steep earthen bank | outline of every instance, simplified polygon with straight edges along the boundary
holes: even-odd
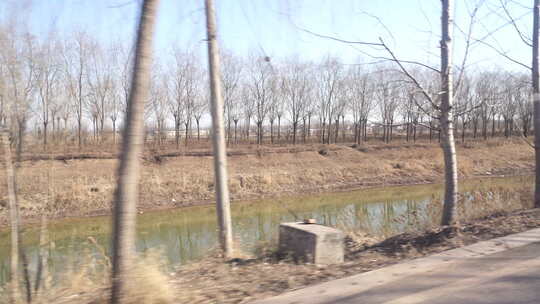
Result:
[[[443,172],[442,154],[438,144],[417,144],[369,145],[360,147],[340,146],[309,146],[304,149],[294,148],[285,153],[283,147],[256,150],[249,153],[238,153],[229,157],[231,197],[235,200],[241,200],[272,196],[291,195],[375,186],[415,184],[441,181]],[[22,216],[29,219],[43,213],[44,207],[51,217],[88,216],[109,213],[115,179],[116,159],[85,159],[48,161],[40,160],[23,162],[18,173],[19,196]],[[212,161],[210,155],[161,157],[155,160],[145,160],[140,190],[141,195],[140,210],[164,209],[211,202],[213,195]],[[497,140],[485,142],[469,143],[458,146],[459,173],[462,178],[491,175],[513,175],[530,173],[533,169],[533,150],[520,140],[507,141]],[[5,224],[7,215],[5,176],[0,176],[0,222]],[[280,153],[272,153],[274,149],[280,149]]]

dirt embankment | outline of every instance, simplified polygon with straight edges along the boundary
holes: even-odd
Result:
[[[225,263],[218,259],[208,259],[181,267],[174,277],[174,283],[177,291],[176,300],[185,303],[248,303],[254,300],[268,297],[315,284],[373,270],[408,260],[425,256],[485,240],[540,227],[540,209],[533,209],[504,214],[497,214],[460,225],[435,228],[420,232],[403,233],[380,242],[371,243],[361,243],[349,238],[346,242],[345,263],[337,265],[321,266],[283,261],[270,257],[251,260],[235,260]]]
[[[530,209],[497,214],[467,222],[460,225],[434,228],[423,231],[403,233],[379,242],[363,239],[347,238],[345,244],[345,263],[323,266],[311,264],[297,263],[291,260],[281,259],[274,249],[262,253],[259,257],[251,259],[234,259],[227,261],[216,255],[205,258],[200,261],[181,266],[174,273],[156,275],[155,272],[144,272],[144,281],[132,295],[132,303],[143,303],[142,299],[152,299],[145,303],[249,303],[255,300],[269,297],[319,283],[373,270],[408,260],[421,257],[481,241],[524,231],[540,227],[540,209]],[[106,282],[99,285],[84,286],[71,284],[69,288],[60,288],[52,291],[50,297],[44,302],[51,303],[108,303],[109,289]],[[524,198],[530,202],[532,196]]]
[[[441,150],[437,144],[423,144],[369,145],[356,148],[345,146],[323,146],[315,145],[289,148],[285,147],[269,148],[231,153],[229,160],[230,189],[233,200],[243,200],[263,197],[387,185],[429,183],[442,180],[444,170]],[[22,217],[29,218],[42,214],[44,209],[53,217],[86,216],[109,213],[115,183],[116,159],[102,158],[47,160],[38,157],[22,163],[18,173],[18,185]],[[156,157],[145,157],[140,188],[141,197],[139,205],[140,210],[171,208],[211,202],[214,193],[211,155],[207,153],[181,156],[171,153]],[[498,141],[471,143],[458,146],[459,173],[462,178],[490,175],[513,175],[530,173],[533,169],[533,150],[520,140],[508,141]],[[0,223],[5,223],[7,215],[7,195],[4,171],[0,176]]]

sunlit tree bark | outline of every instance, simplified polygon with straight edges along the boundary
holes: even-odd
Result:
[[[134,66],[130,89],[130,94],[123,134],[122,150],[118,174],[118,180],[114,200],[112,258],[113,258],[112,277],[111,303],[128,303],[127,298],[131,281],[130,270],[134,265],[135,251],[136,208],[138,199],[138,186],[140,174],[140,155],[143,149],[144,127],[144,103],[148,99],[153,36],[158,0],[145,0],[142,6],[137,37]]]

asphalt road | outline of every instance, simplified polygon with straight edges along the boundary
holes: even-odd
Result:
[[[340,303],[383,304],[482,304],[486,303],[501,304],[540,304],[540,230],[536,229],[528,232],[504,238],[502,242],[490,241],[450,251],[446,253],[408,262],[295,291],[283,295],[258,302],[266,304],[297,304],[301,303],[320,304]]]

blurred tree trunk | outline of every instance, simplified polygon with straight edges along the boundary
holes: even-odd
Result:
[[[113,260],[112,277],[111,303],[127,303],[127,296],[129,292],[130,276],[130,269],[134,266],[135,250],[136,209],[138,198],[138,186],[140,174],[140,155],[143,149],[144,125],[144,103],[148,99],[153,36],[158,0],[145,0],[142,7],[138,29],[133,74],[132,73],[129,101],[127,107],[125,125],[122,138],[122,150],[118,174],[118,179],[114,202],[112,256]]]
[[[11,241],[11,262],[10,266],[11,278],[10,295],[12,303],[20,303],[19,275],[19,264],[20,250],[19,229],[20,225],[18,204],[16,192],[16,184],[14,167],[13,167],[10,147],[10,143],[8,129],[4,130],[1,130],[1,138],[4,154],[9,203],[10,213]]]

